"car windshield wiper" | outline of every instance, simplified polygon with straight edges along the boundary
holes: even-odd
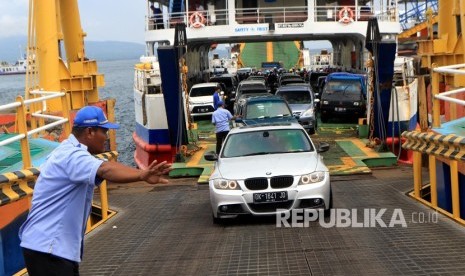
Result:
[[[258,119],[271,118],[269,117],[271,116],[260,116],[255,119]]]
[[[271,153],[269,152],[257,152],[255,153],[251,153],[243,155],[241,156],[246,156],[261,155],[266,155]]]

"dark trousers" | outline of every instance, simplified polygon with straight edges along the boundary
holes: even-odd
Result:
[[[49,254],[36,251],[24,248],[22,248],[27,270],[30,276],[71,276],[79,276],[79,263],[72,261]]]
[[[230,131],[222,131],[224,132],[220,132],[216,133],[216,141],[217,139],[216,148],[216,152],[218,155],[221,149],[222,143],[223,143],[225,138],[229,132]]]

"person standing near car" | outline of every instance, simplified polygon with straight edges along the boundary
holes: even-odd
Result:
[[[214,110],[217,110],[219,106],[219,102],[221,101],[221,97],[220,93],[221,91],[220,87],[216,87],[215,90],[214,94],[213,95],[213,102]]]
[[[79,275],[79,263],[82,257],[85,231],[91,210],[94,188],[106,180],[118,183],[127,183],[137,181],[145,181],[151,184],[168,183],[167,179],[162,176],[171,170],[171,165],[165,161],[157,164],[155,160],[148,168],[143,170],[129,167],[117,162],[110,162],[96,158],[92,155],[105,152],[105,145],[108,130],[120,128],[118,124],[110,123],[100,108],[93,106],[86,106],[76,113],[72,134],[57,147],[47,158],[41,167],[39,176],[35,184],[31,208],[27,218],[19,231],[25,264],[29,275]]]
[[[223,101],[220,100],[218,103],[218,109],[214,112],[213,113],[212,118],[212,122],[215,126],[216,142],[216,153],[219,154],[222,144],[230,129],[229,122],[231,120],[235,119],[235,115],[234,117],[226,108],[225,110],[225,105]]]

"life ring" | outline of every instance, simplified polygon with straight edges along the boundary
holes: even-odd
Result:
[[[339,22],[343,23],[344,24],[348,24],[354,21],[354,12],[349,7],[345,6],[339,12]]]
[[[202,13],[195,11],[197,12],[192,13],[192,14],[189,18],[189,22],[191,27],[197,28],[204,27],[206,22],[205,18]]]

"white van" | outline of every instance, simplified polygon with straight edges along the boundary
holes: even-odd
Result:
[[[216,82],[205,83],[197,84],[193,85],[189,93],[189,108],[191,116],[195,117],[196,116],[210,115],[214,112],[213,99],[213,95],[217,87],[222,87]]]

